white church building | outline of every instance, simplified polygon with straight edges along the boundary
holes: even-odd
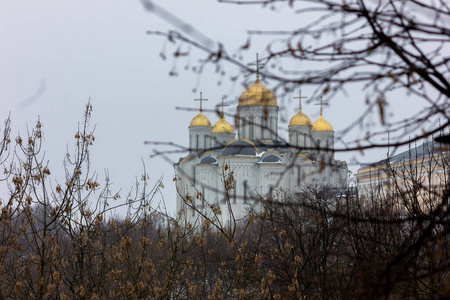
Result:
[[[320,108],[320,117],[314,123],[302,112],[301,93],[298,98],[300,102],[298,113],[291,118],[288,129],[289,135],[288,143],[279,139],[278,132],[278,103],[274,93],[260,82],[258,74],[255,82],[242,93],[238,100],[237,113],[234,119],[235,127],[225,120],[223,112],[223,99],[221,118],[213,125],[202,111],[202,94],[200,99],[200,112],[192,120],[189,126],[189,153],[175,164],[177,196],[177,211],[184,222],[194,224],[200,220],[203,215],[223,224],[233,219],[238,220],[245,218],[250,210],[260,210],[262,197],[267,199],[279,193],[295,194],[307,185],[315,185],[335,187],[345,187],[347,183],[348,169],[345,161],[334,160],[334,128],[324,119],[322,111],[322,102]]]

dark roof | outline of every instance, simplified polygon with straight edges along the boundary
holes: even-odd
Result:
[[[289,152],[289,146],[287,143],[280,141],[276,140],[264,141],[259,140],[255,140],[254,143],[260,152],[264,152],[270,150],[274,150],[281,154],[282,155],[288,152]]]
[[[263,158],[262,162],[267,163],[277,163],[282,161],[275,155],[271,155],[273,154],[269,155],[268,155]]]
[[[200,164],[217,164],[217,161],[215,157],[211,156],[206,156],[208,157],[204,157],[200,162]]]
[[[229,156],[240,155],[251,156],[255,156],[257,155],[257,151],[255,147],[253,145],[246,141],[242,140],[238,140],[234,142],[226,146],[226,147],[222,153],[222,156]]]
[[[361,164],[360,168],[366,168],[366,167],[383,165],[392,164],[396,164],[402,162],[413,160],[426,158],[431,156],[435,154],[440,149],[442,145],[438,143],[431,141],[427,141],[421,145],[407,150],[398,154],[392,156],[388,158],[372,163]]]

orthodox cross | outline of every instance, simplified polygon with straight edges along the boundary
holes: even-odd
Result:
[[[299,97],[293,97],[293,99],[299,99],[299,109],[302,109],[302,105],[301,103],[302,99],[307,98],[306,96],[302,96],[302,92],[300,88],[299,93]]]
[[[220,107],[221,107],[221,115],[220,115],[222,119],[224,116],[224,107],[229,106],[231,105],[225,104],[224,103],[224,97],[222,97],[221,104],[218,104],[215,106]]]
[[[257,52],[256,57],[256,63],[251,63],[247,65],[252,66],[256,66],[256,74],[257,74],[256,76],[258,80],[259,78],[259,69],[260,67],[264,67],[266,65],[264,64],[259,62],[259,55]]]
[[[321,99],[320,103],[316,103],[315,105],[320,105],[320,113],[321,117],[323,115],[322,108],[323,105],[328,105],[328,103],[323,103],[323,98],[321,95]]]
[[[208,99],[206,99],[202,98],[202,92],[200,92],[200,98],[198,99],[194,99],[194,101],[200,101],[200,112],[202,112],[202,101],[208,101]]]

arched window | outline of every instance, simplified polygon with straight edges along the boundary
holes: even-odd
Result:
[[[196,152],[198,152],[199,148],[199,136],[200,135],[196,134]]]
[[[272,200],[273,188],[273,187],[271,184],[269,187],[269,200]]]
[[[193,185],[197,184],[196,183],[196,168],[194,165],[193,170]]]
[[[296,133],[296,147],[299,147],[299,135],[300,134]]]
[[[301,167],[299,166],[297,166],[297,186],[300,186],[301,182]]]
[[[264,116],[261,116],[261,139],[264,139]]]
[[[273,128],[273,117],[270,117],[269,121],[270,123],[269,128],[270,132],[269,130],[269,135],[271,139],[273,138],[273,134],[275,130]]]
[[[244,191],[244,204],[248,203],[247,202],[247,180],[244,181],[244,187],[243,185]]]

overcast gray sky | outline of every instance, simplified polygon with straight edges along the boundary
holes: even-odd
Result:
[[[101,0],[92,1],[24,0],[0,0],[0,94],[2,106],[0,119],[4,120],[11,113],[13,138],[20,132],[24,135],[27,127],[31,128],[39,117],[44,126],[46,158],[50,161],[51,172],[59,181],[63,181],[62,163],[67,147],[73,149],[75,132],[89,97],[93,106],[91,125],[96,125],[96,140],[92,150],[92,167],[102,176],[107,168],[116,190],[121,189],[122,201],[142,170],[142,157],[153,183],[164,174],[164,198],[170,212],[175,212],[175,191],[172,181],[174,168],[161,158],[149,159],[153,146],[143,145],[144,141],[172,141],[179,144],[188,145],[188,123],[197,113],[174,109],[178,107],[199,107],[193,100],[200,90],[209,101],[204,106],[212,110],[225,94],[229,101],[236,100],[244,88],[226,81],[219,86],[220,77],[209,67],[200,78],[184,68],[189,58],[180,60],[176,67],[180,74],[175,77],[167,75],[172,70],[171,47],[166,52],[167,60],[162,60],[159,55],[165,43],[164,39],[146,34],[147,29],[164,31],[175,28],[157,16],[145,11],[139,1]],[[291,29],[297,26],[297,16],[286,7],[275,12],[255,6],[239,6],[219,4],[214,1],[172,0],[155,2],[162,7],[193,26],[215,42],[222,41],[231,53],[246,41],[246,29]],[[357,86],[348,96],[338,95],[324,112],[324,116],[337,131],[349,125],[364,108],[364,95]],[[251,51],[244,53],[244,61],[252,62],[257,51],[264,55],[264,46],[271,38],[254,39]],[[277,98],[289,119],[297,110],[297,101]],[[304,105],[304,111],[314,122],[318,117],[318,106]],[[361,160],[370,161],[381,159],[384,151],[367,153]],[[418,108],[410,105],[402,108],[402,114],[411,114]],[[353,153],[337,154],[338,159],[351,160]],[[302,87],[304,96],[312,92],[314,87]],[[210,112],[209,117],[212,123],[217,122],[217,116]],[[227,112],[233,113],[236,106],[229,106]],[[356,171],[358,165],[350,165],[351,170]],[[279,125],[287,130],[287,122]],[[237,70],[230,67],[230,75]],[[195,61],[197,53],[191,59]],[[175,161],[179,155],[173,155]]]

